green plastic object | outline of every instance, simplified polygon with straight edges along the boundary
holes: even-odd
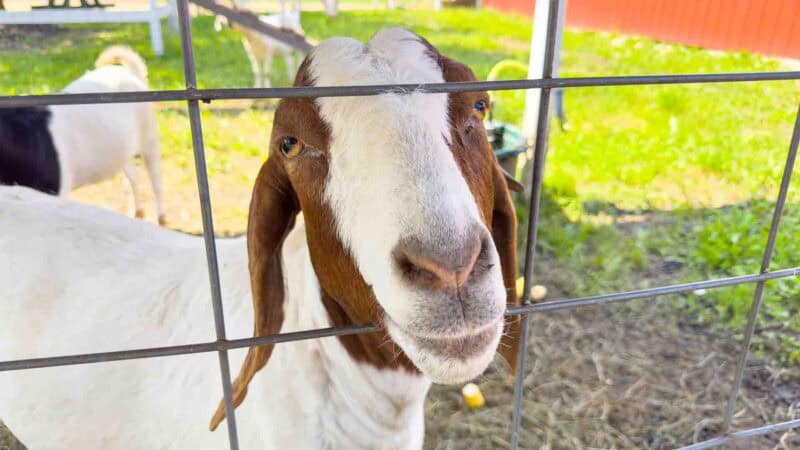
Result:
[[[490,109],[490,115],[486,125],[487,134],[495,155],[501,162],[509,158],[514,157],[526,151],[526,143],[524,138],[520,129],[512,125],[492,120]],[[487,81],[493,81],[499,78],[500,73],[510,69],[518,71],[523,73],[527,73],[527,66],[518,61],[507,59],[496,63],[491,69],[487,77]],[[494,99],[491,92],[492,103]]]
[[[491,121],[486,124],[488,136],[494,152],[498,160],[503,160],[520,154],[526,152],[526,147],[525,140],[520,129],[512,125]]]

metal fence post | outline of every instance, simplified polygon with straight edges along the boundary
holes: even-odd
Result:
[[[763,274],[768,272],[779,229],[781,218],[783,213],[797,154],[800,137],[800,107],[798,107],[793,131],[775,207],[773,213],[767,241],[764,249],[760,271]],[[765,281],[758,281],[755,287],[754,294],[745,331],[745,335],[738,363],[733,387],[727,404],[722,431],[726,434],[730,429],[736,405],[737,398],[742,382],[747,363],[751,344],[758,318],[759,309],[762,302]]]
[[[216,335],[218,342],[226,342],[226,335],[223,310],[211,204],[206,165],[201,119],[198,100],[188,99],[187,104],[189,115],[199,198],[200,202],[210,284]],[[189,93],[197,88],[196,72],[191,33],[191,20],[188,10],[187,0],[177,0],[186,89]],[[238,450],[238,437],[232,391],[228,350],[222,347],[218,352],[220,370],[226,414],[226,422],[231,450]]]
[[[537,122],[537,131],[534,150],[534,159],[532,167],[532,188],[530,196],[524,275],[524,286],[521,302],[524,306],[529,303],[530,290],[532,286],[539,211],[543,181],[545,158],[547,149],[549,122],[549,109],[551,88],[545,86],[542,90],[539,100],[539,112]],[[516,450],[519,445],[519,434],[521,423],[521,410],[524,387],[524,375],[530,324],[530,316],[526,314],[521,317],[520,346],[517,362],[517,376],[515,382],[512,424],[511,449]],[[555,48],[557,37],[557,24],[561,0],[548,0],[550,4],[548,14],[544,60],[542,78],[547,79],[552,78],[554,68]]]

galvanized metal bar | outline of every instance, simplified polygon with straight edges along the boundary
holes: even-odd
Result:
[[[798,107],[792,136],[784,168],[778,195],[772,218],[768,237],[763,254],[760,270],[761,273],[766,273],[769,269],[789,188],[800,141],[800,107]],[[735,378],[731,393],[726,407],[722,431],[726,432],[730,430],[739,392],[741,386],[749,355],[751,343],[758,319],[758,313],[763,299],[764,281],[759,281],[755,288],[741,351],[737,366]]]
[[[218,350],[217,341],[200,343],[140,349],[94,353],[68,355],[25,359],[4,361],[0,362],[0,372],[77,365],[109,362],[189,354],[209,352]]]
[[[300,51],[307,53],[311,51],[314,45],[306,39],[306,37],[293,31],[277,27],[269,24],[263,21],[253,12],[236,9],[232,9],[219,4],[212,0],[190,0],[191,2],[208,10],[216,14],[224,16],[229,20],[236,22],[257,32],[270,37]]]
[[[268,335],[258,337],[170,346],[118,351],[60,356],[6,361],[0,362],[0,372],[40,368],[87,364],[160,357],[191,354],[277,344],[312,339],[360,334],[379,331],[379,327],[372,325],[356,325],[343,327],[334,327]]]
[[[789,430],[800,427],[800,419],[793,420],[735,432],[724,436],[718,437],[684,447],[678,450],[702,450],[716,447],[738,441],[771,433]]]
[[[17,370],[118,361],[208,352],[282,343],[319,338],[360,334],[379,331],[380,327],[373,325],[353,325],[342,327],[334,327],[275,334],[265,336],[210,342],[140,349],[17,360],[4,361],[0,362],[0,372]],[[759,274],[733,277],[645,289],[627,292],[553,301],[510,308],[506,312],[506,316],[535,313],[543,313],[586,306],[687,292],[697,289],[710,289],[790,277],[800,276],[800,266]]]
[[[532,189],[530,195],[524,274],[523,305],[528,303],[528,297],[533,281],[534,259],[536,246],[540,203],[545,161],[548,139],[550,99],[551,88],[543,88],[539,100],[539,106],[532,172]],[[519,446],[522,400],[524,388],[523,384],[530,324],[530,319],[528,315],[523,315],[521,319],[520,336],[520,346],[517,357],[512,419],[511,449],[516,450]],[[559,12],[562,0],[549,0],[549,6],[542,78],[550,80],[553,76]]]
[[[442,83],[304,87],[260,88],[198,89],[122,92],[0,96],[0,107],[14,107],[56,105],[179,101],[195,100],[205,102],[229,99],[289,98],[306,97],[346,97],[380,95],[389,92],[407,93],[421,91],[433,93],[442,93],[557,88],[681,84],[771,81],[800,80],[800,71],[774,72],[627,76],[555,78]]]
[[[221,290],[210,196],[199,105],[197,100],[188,100],[187,105],[189,114],[190,128],[193,147],[196,176],[202,218],[204,239],[206,252],[216,337],[218,341],[226,341],[226,335]],[[190,91],[197,88],[196,72],[191,31],[191,20],[188,10],[187,0],[178,0],[177,3],[186,89]],[[218,349],[218,356],[226,415],[226,422],[231,450],[238,450],[238,435],[233,400],[229,358],[226,348]]]
[[[577,307],[598,305],[608,303],[690,292],[701,289],[708,289],[760,282],[774,279],[800,276],[800,266],[779,270],[758,274],[730,277],[679,284],[608,294],[597,295],[571,299],[556,300],[534,304],[525,305],[508,309],[507,314],[512,315],[519,314],[538,313],[578,308]]]

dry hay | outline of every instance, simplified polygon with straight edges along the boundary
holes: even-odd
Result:
[[[687,326],[677,321],[680,309],[662,300],[647,300],[628,305],[601,306],[531,316],[531,338],[528,350],[520,444],[523,449],[578,449],[591,448],[614,449],[659,449],[674,448],[716,436],[721,430],[721,419],[731,387],[739,347],[727,333]],[[513,380],[504,369],[493,369],[478,381],[488,403],[482,410],[468,410],[463,406],[458,389],[434,386],[428,401],[426,449],[497,449],[509,447]],[[800,417],[800,384],[785,378],[784,373],[762,361],[752,361],[748,368],[733,424],[737,430]],[[742,442],[727,448],[768,449],[800,449],[800,433],[789,431]]]
[[[11,433],[2,421],[0,419],[0,450],[27,450]]]

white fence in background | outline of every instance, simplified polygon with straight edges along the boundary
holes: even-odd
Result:
[[[158,5],[156,0],[149,0],[149,9],[137,10],[124,10],[101,8],[46,8],[17,11],[0,10],[0,25],[7,24],[54,24],[77,23],[149,23],[152,51],[157,55],[162,55],[164,51],[164,46],[161,22],[162,18],[168,18],[168,22],[171,28],[178,30],[175,0],[170,0],[164,5]]]

